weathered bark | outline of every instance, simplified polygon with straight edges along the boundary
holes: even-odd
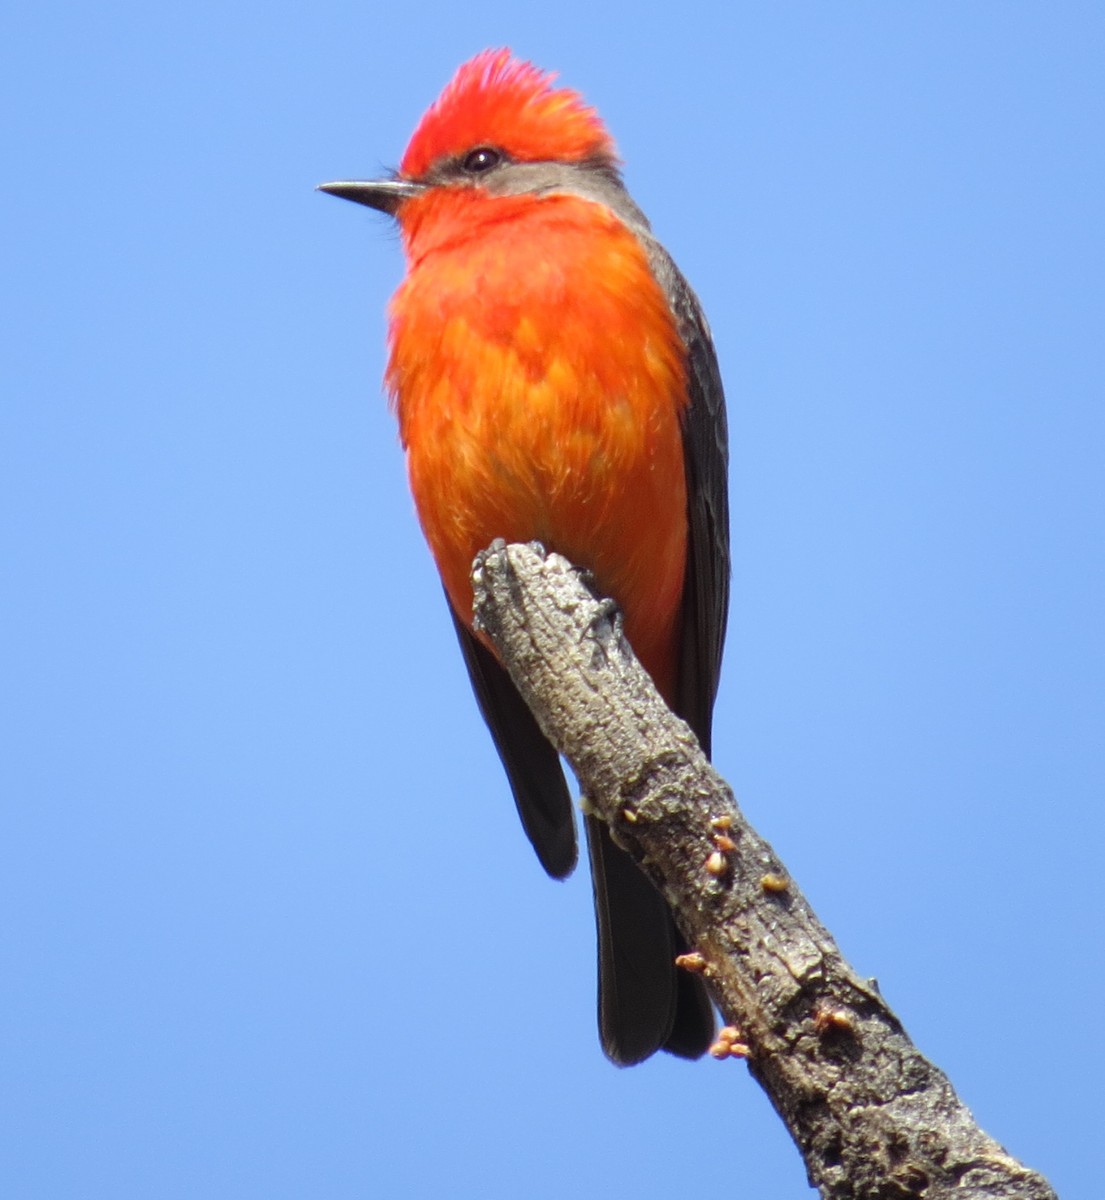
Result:
[[[746,1057],[751,1071],[788,1127],[805,1161],[811,1182],[827,1200],[982,1199],[1055,1200],[1048,1182],[1016,1161],[978,1127],[944,1075],[915,1049],[872,981],[861,979],[850,968],[769,845],[745,822],[729,788],[705,759],[688,727],[670,713],[626,643],[614,605],[591,595],[569,562],[538,547],[496,543],[475,562],[476,615],[551,741],[572,765],[588,802],[667,898],[694,953],[681,960],[687,969],[701,970],[726,1023],[715,1054]]]

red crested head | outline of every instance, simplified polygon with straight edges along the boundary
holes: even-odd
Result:
[[[555,76],[511,55],[508,49],[485,50],[462,65],[419,123],[400,164],[400,176],[417,180],[437,162],[483,145],[497,147],[517,162],[549,161],[570,162],[596,161],[617,162],[614,144],[597,112],[574,90],[553,87]]]

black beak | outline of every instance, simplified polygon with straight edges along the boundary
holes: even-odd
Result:
[[[400,179],[371,181],[339,181],[320,184],[317,189],[335,196],[359,203],[393,216],[405,201],[418,195],[424,190],[424,185]]]

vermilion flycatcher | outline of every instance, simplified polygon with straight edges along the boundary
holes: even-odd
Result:
[[[512,543],[536,540],[592,572],[596,589],[618,601],[629,641],[670,706],[690,724],[707,754],[725,629],[729,578],[726,424],[722,386],[707,324],[695,296],[624,187],[613,142],[596,112],[576,92],[552,86],[554,77],[497,49],[466,62],[420,121],[393,179],[322,184],[323,190],[395,216],[401,228],[408,273],[391,301],[387,387],[395,403],[415,504],[445,587],[473,688],[506,769],[526,833],[548,874],[563,878],[575,866],[576,842],[571,802],[558,758],[488,645],[473,630],[471,571],[474,555],[498,537]],[[593,875],[599,946],[599,1017],[603,1048],[616,1063],[637,1063],[660,1048],[688,1057],[700,1056],[712,1039],[713,1013],[700,979],[673,966],[682,943],[663,899],[596,818],[585,818]]]

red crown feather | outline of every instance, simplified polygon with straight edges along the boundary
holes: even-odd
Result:
[[[485,50],[459,67],[458,71],[420,121],[400,164],[400,175],[417,179],[439,160],[482,145],[496,146],[517,161],[578,161],[598,159],[616,162],[616,148],[599,115],[576,91],[552,86],[556,76],[514,57],[508,49]]]

